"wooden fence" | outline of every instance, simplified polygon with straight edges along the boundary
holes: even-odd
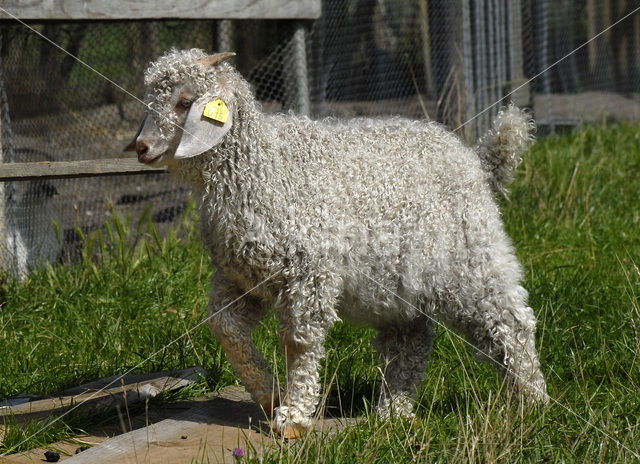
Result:
[[[144,174],[166,172],[166,168],[155,168],[146,166],[131,158],[86,160],[63,162],[35,162],[13,163],[0,163],[0,182],[71,178]]]

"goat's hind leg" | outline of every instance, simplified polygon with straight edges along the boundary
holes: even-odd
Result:
[[[535,345],[535,333],[536,319],[532,309],[526,305],[526,290],[519,285],[513,285],[507,288],[491,287],[487,288],[484,297],[468,305],[470,311],[465,314],[466,324],[457,326],[466,336],[470,343],[487,356],[505,376],[512,389],[531,401],[546,403],[548,399],[545,383]]]
[[[409,417],[413,415],[414,398],[425,374],[426,365],[431,354],[434,335],[432,322],[425,318],[421,318],[407,323],[382,328],[374,342],[382,363],[382,382],[377,409],[377,413],[381,417],[398,416]]]
[[[270,415],[279,402],[279,391],[276,386],[268,363],[254,345],[251,338],[252,331],[266,312],[258,299],[249,295],[237,299],[244,293],[234,285],[226,281],[218,273],[213,282],[213,288],[208,309],[213,315],[209,322],[213,332],[223,347],[235,371],[254,400]],[[235,302],[225,309],[219,311],[231,302]]]

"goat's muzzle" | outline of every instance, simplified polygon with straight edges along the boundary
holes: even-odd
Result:
[[[151,164],[157,161],[167,151],[168,145],[158,136],[156,126],[151,118],[148,115],[143,121],[135,136],[125,147],[123,151],[135,151],[139,162],[145,164]]]

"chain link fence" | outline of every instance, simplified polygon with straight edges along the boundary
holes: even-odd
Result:
[[[247,77],[266,111],[295,111],[315,118],[399,115],[440,121],[471,141],[487,128],[499,105],[511,100],[531,108],[540,126],[550,129],[605,119],[640,119],[640,13],[634,14],[535,79],[529,80],[640,5],[640,1],[548,0],[324,0],[321,17],[314,21],[270,20],[201,20],[49,22],[29,24],[48,38],[137,97],[143,96],[142,77],[147,63],[172,47],[238,52],[235,65]],[[85,66],[16,22],[0,22],[0,107],[2,114],[2,162],[85,160],[118,157],[143,117],[143,105]],[[189,201],[189,192],[164,174],[2,183],[0,229],[2,235],[1,266],[20,276],[39,263],[77,257],[81,235],[99,229],[112,213],[130,215],[135,223],[146,210],[161,232],[179,222]]]

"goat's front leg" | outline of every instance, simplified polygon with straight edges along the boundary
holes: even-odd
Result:
[[[287,286],[287,304],[279,308],[280,320],[279,332],[287,363],[287,384],[286,393],[281,404],[274,412],[274,430],[286,438],[298,438],[311,424],[312,418],[320,397],[319,363],[325,354],[324,341],[329,329],[338,318],[336,314],[336,307],[338,288],[334,279],[325,275],[300,280]]]
[[[252,331],[264,315],[265,310],[258,299],[249,295],[239,298],[244,293],[236,285],[225,279],[221,272],[217,272],[212,281],[212,291],[209,306],[209,310],[213,315],[209,322],[213,332],[223,347],[235,371],[254,400],[270,415],[279,402],[279,391],[275,385],[268,363],[254,345],[251,338]]]

